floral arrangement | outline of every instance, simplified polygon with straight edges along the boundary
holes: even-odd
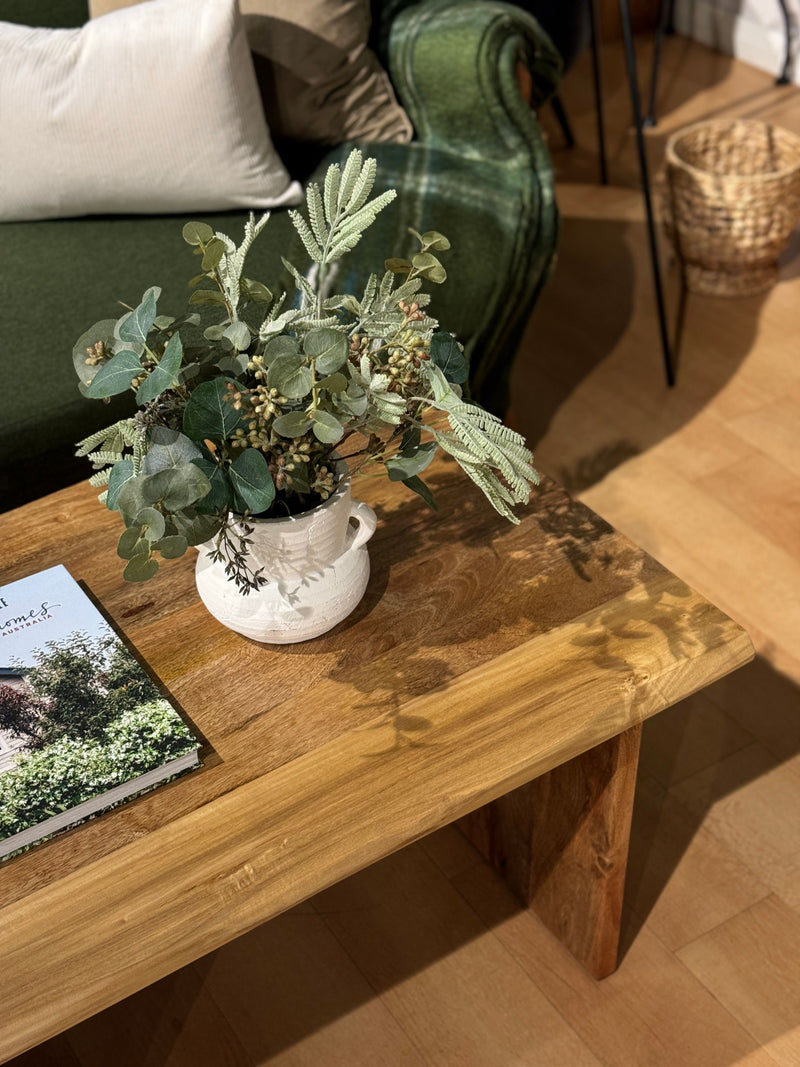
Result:
[[[420,248],[410,259],[387,259],[382,275],[371,274],[363,295],[329,293],[332,264],[356,245],[365,230],[396,195],[393,189],[371,198],[377,165],[355,150],[343,166],[330,166],[322,188],[309,184],[306,215],[289,213],[313,265],[305,275],[284,259],[295,285],[294,300],[276,299],[265,285],[244,275],[246,255],[270,216],[249,217],[240,245],[201,222],[188,222],[182,236],[201,259],[187,311],[178,318],[158,314],[159,288],[153,287],[118,320],[99,321],[78,340],[72,356],[84,396],[101,399],[133,389],[138,407],[136,414],[86,438],[77,448],[96,468],[90,484],[105,488],[99,500],[120,513],[125,527],[117,544],[126,580],[143,581],[157,573],[158,559],[180,557],[189,546],[213,542],[212,552],[243,594],[258,588],[267,580],[248,563],[249,520],[305,512],[334,492],[337,455],[344,455],[351,477],[370,466],[403,483],[434,508],[436,502],[421,476],[439,448],[451,454],[499,512],[516,523],[512,506],[526,502],[538,477],[522,437],[461,394],[469,370],[460,344],[425,312],[430,300],[422,282],[441,284],[447,275],[437,255],[451,246],[439,232],[415,233]],[[205,323],[195,308],[201,308],[215,320]]]

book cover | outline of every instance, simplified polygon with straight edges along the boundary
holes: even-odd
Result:
[[[0,860],[198,765],[199,743],[183,720],[84,591],[61,564],[0,587]]]

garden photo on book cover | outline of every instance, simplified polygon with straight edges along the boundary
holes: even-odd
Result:
[[[88,815],[80,806],[101,797],[92,812],[129,795],[107,797],[109,792],[161,768],[174,768],[176,759],[195,753],[199,745],[179,715],[106,620],[63,567],[56,567],[0,588],[0,855],[7,851],[15,836],[37,826],[44,832],[33,836],[34,841]],[[52,823],[53,817],[72,812],[76,818]],[[20,844],[31,843],[29,834]]]

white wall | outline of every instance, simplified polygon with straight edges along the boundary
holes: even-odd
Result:
[[[675,27],[678,33],[691,37],[725,54],[732,55],[777,76],[782,71],[785,52],[785,33],[783,16],[778,0],[675,0]],[[798,44],[798,28],[800,24],[800,0],[786,0],[792,25],[792,63],[789,70],[791,80],[800,85],[800,58]]]

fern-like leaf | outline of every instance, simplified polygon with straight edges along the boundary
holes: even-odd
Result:
[[[86,456],[91,452],[106,449],[115,453],[120,453],[125,445],[132,446],[140,435],[132,419],[125,419],[98,431],[84,439],[76,445],[76,456],[81,457]]]
[[[349,212],[341,218],[338,224],[332,231],[332,242],[354,233],[361,235],[374,220],[379,212],[396,198],[396,190],[390,189],[380,194],[354,212]]]
[[[363,159],[362,154],[358,149],[354,149],[348,157],[342,173],[337,202],[337,214],[346,208],[362,170]]]
[[[315,293],[310,283],[285,257],[281,257],[283,265],[291,274],[297,287],[302,292],[304,305],[312,305],[315,301]]]
[[[92,452],[88,454],[87,459],[97,468],[104,467],[109,464],[113,466],[118,460],[122,458],[122,453],[118,450],[102,450]]]
[[[226,298],[232,310],[235,319],[241,295],[241,277],[247,255],[251,246],[266,224],[270,216],[269,212],[264,213],[257,222],[252,211],[244,227],[244,236],[238,248],[229,236],[219,232],[214,235],[224,243],[226,249],[217,268]]]
[[[325,221],[325,210],[319,188],[316,183],[310,183],[307,190],[306,197],[310,224],[314,237],[321,248],[325,248],[329,235],[329,229]]]
[[[388,293],[381,303],[381,307],[385,310],[396,307],[401,300],[408,301],[412,296],[420,302],[417,295],[422,283],[421,278],[414,278],[403,283],[396,289],[390,289]],[[429,302],[429,296],[425,303]]]
[[[377,169],[376,159],[368,158],[364,163],[345,206],[345,210],[350,214],[354,213],[365,204],[373,188]]]
[[[109,481],[112,467],[110,466],[96,472],[89,478],[89,485],[96,488],[107,485]]]
[[[263,342],[276,335],[281,333],[285,328],[295,322],[303,313],[301,309],[294,309],[290,308],[283,312],[267,319],[263,322],[259,330],[259,339]]]
[[[310,257],[315,262],[320,264],[323,260],[323,250],[320,246],[305,219],[296,210],[290,210],[288,214]]]
[[[528,502],[531,484],[537,484],[540,478],[531,463],[533,457],[521,435],[506,426],[499,418],[475,405],[463,401],[458,392],[451,388],[439,367],[426,365],[425,372],[431,384],[433,397],[421,398],[433,407],[446,413],[451,432],[432,430],[436,441],[456,459],[468,475],[482,490],[491,504],[499,513],[516,522],[509,505]]]
[[[384,309],[389,297],[393,291],[395,276],[392,271],[386,271],[382,277],[377,299],[380,306]]]
[[[324,187],[324,201],[325,215],[329,223],[333,221],[337,213],[339,189],[341,178],[341,171],[338,164],[333,164],[328,167],[325,178]]]
[[[139,435],[133,443],[133,453],[132,457],[133,465],[133,472],[134,476],[138,476],[141,472],[144,459],[147,449],[144,437]]]

